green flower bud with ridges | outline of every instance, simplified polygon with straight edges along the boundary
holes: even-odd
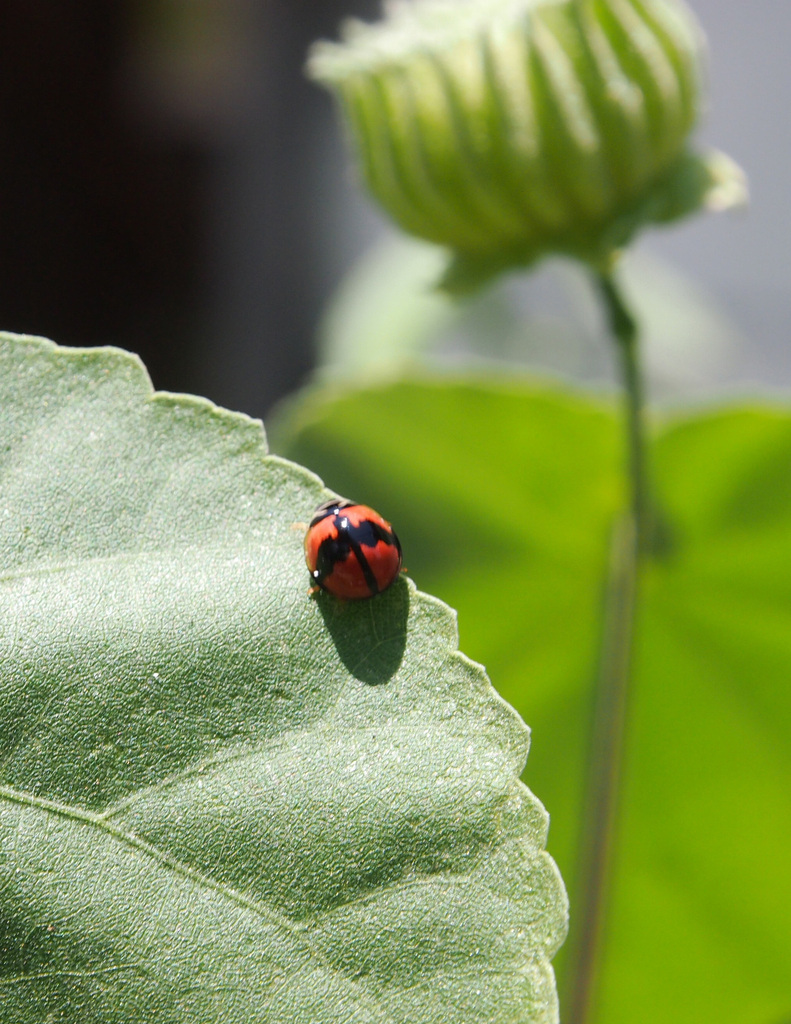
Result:
[[[526,265],[548,253],[568,253],[602,268],[643,223],[675,219],[706,205],[722,208],[744,200],[745,188],[739,169],[720,154],[695,155],[686,146],[701,105],[701,33],[690,12],[677,0],[401,0],[386,6],[386,18],[378,24],[348,23],[343,44],[319,43],[310,59],[310,73],[335,91],[348,118],[368,189],[403,229],[449,248],[455,256],[445,283],[458,289],[474,286],[501,270]]]

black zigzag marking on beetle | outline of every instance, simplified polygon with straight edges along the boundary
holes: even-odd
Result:
[[[351,534],[350,531],[349,542],[352,550],[357,558],[370,591],[374,595],[379,592],[379,587],[375,576],[364,554],[361,546]]]
[[[337,563],[345,561],[352,551],[356,557],[372,595],[378,594],[380,590],[377,580],[364,553],[363,548],[375,548],[380,541],[400,548],[394,534],[371,520],[365,520],[356,526],[351,524],[343,515],[335,515],[333,524],[337,532],[337,536],[327,538],[321,543],[317,552],[314,577],[320,585],[333,571]],[[326,517],[326,513],[319,517],[318,521]],[[344,519],[348,525],[343,526]]]

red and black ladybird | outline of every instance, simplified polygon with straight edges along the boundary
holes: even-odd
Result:
[[[390,524],[370,507],[339,499],[333,499],[320,506],[315,512],[306,533],[304,546],[306,562],[314,584],[340,598],[357,599],[369,598],[387,589],[397,579],[402,563],[401,545]]]

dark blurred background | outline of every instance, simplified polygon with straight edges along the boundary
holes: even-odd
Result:
[[[331,100],[302,75],[306,51],[313,38],[334,34],[345,13],[373,14],[374,0],[0,0],[0,154],[0,323],[8,330],[45,335],[69,345],[117,344],[141,354],[158,388],[196,391],[258,415],[303,379],[311,364],[313,331],[322,300],[344,268],[318,259],[320,207],[328,202],[341,148],[331,133]]]
[[[3,329],[44,335],[69,345],[117,344],[141,354],[158,389],[197,391],[224,405],[261,415],[305,379],[312,365],[315,330],[321,310],[350,265],[384,227],[355,189],[329,97],[303,77],[304,56],[314,38],[335,36],[343,16],[375,16],[378,0],[0,0],[0,323]],[[720,0],[693,0],[710,39],[712,108],[702,135],[737,159],[749,171],[754,204],[747,216],[700,218],[665,233],[653,232],[646,246],[708,289],[746,342],[726,376],[732,384],[790,385],[787,325],[791,279],[791,208],[788,202],[791,80],[785,51],[791,28],[791,6],[768,0],[726,5]]]

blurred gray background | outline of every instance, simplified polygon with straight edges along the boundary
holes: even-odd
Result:
[[[197,391],[224,405],[261,416],[307,378],[313,365],[317,327],[331,294],[360,256],[389,230],[356,187],[329,97],[303,77],[304,54],[313,38],[334,36],[342,16],[374,17],[380,6],[369,0],[0,0],[0,229],[0,324],[4,329],[46,335],[70,345],[118,344],[142,354],[158,389]],[[699,136],[736,159],[748,171],[752,200],[747,213],[700,216],[678,226],[650,232],[640,244],[632,272],[635,294],[653,319],[650,360],[657,394],[674,398],[717,390],[784,390],[791,384],[787,331],[791,277],[791,210],[788,203],[791,5],[778,0],[753,0],[751,4],[692,0],[709,38],[711,109]],[[596,379],[608,376],[606,356],[581,355],[594,313],[573,270],[549,264],[524,285],[505,284],[498,300],[516,323],[533,318],[538,326],[519,354],[535,365]]]

